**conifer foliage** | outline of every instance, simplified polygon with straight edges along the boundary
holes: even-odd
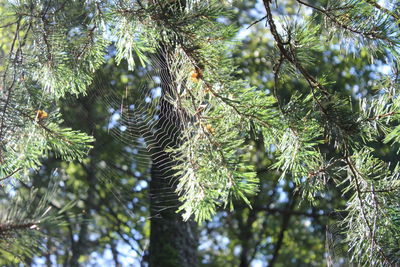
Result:
[[[230,15],[230,4],[219,1],[186,0],[185,9],[178,2],[156,0],[119,1],[95,0],[77,1],[25,0],[9,1],[0,3],[0,37],[2,41],[0,108],[0,181],[24,178],[29,172],[39,169],[41,159],[51,152],[66,160],[83,160],[93,139],[89,136],[64,126],[57,107],[66,95],[83,95],[93,79],[95,71],[101,67],[110,44],[115,46],[117,64],[126,59],[129,69],[135,71],[138,63],[147,68],[157,68],[157,62],[151,55],[163,53],[165,67],[174,74],[168,85],[171,90],[162,93],[163,101],[168,102],[180,125],[177,145],[163,148],[176,163],[173,182],[182,203],[178,210],[186,221],[193,217],[198,222],[210,219],[219,207],[234,209],[233,200],[240,199],[251,205],[247,197],[257,193],[258,180],[251,161],[251,148],[248,141],[254,134],[261,135],[267,151],[275,151],[276,162],[272,167],[285,179],[290,176],[302,197],[312,202],[315,195],[323,193],[328,183],[334,183],[342,192],[347,201],[344,220],[340,222],[353,261],[369,265],[396,265],[399,260],[399,163],[384,161],[378,148],[386,144],[398,148],[400,141],[398,82],[398,66],[400,38],[396,1],[355,0],[335,1],[278,1],[264,0],[265,14],[263,19],[276,46],[268,56],[275,69],[271,76],[275,81],[275,88],[256,88],[237,78],[239,71],[233,63],[232,55],[237,44],[234,40],[237,30],[224,22]],[[343,52],[343,57],[354,56],[367,52],[379,78],[371,79],[369,86],[376,90],[375,96],[358,94],[349,99],[340,94],[341,88],[336,88],[328,73],[311,73],[309,67],[316,62],[313,55],[332,47]],[[294,93],[286,100],[280,98],[278,90],[293,78],[306,82],[309,86],[308,91]],[[278,10],[288,4],[294,5],[299,9],[298,16],[285,16]],[[384,64],[393,68],[387,75],[379,70]],[[164,51],[160,44],[171,44],[171,49]],[[14,212],[8,220],[16,220],[19,213]],[[163,138],[148,131],[155,138]],[[27,224],[25,230],[33,226]]]

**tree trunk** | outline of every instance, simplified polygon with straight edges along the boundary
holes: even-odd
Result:
[[[157,125],[156,141],[152,144],[154,148],[152,152],[152,163],[150,189],[151,227],[149,258],[150,267],[162,267],[197,266],[197,243],[196,224],[193,222],[184,222],[180,214],[175,212],[180,203],[175,192],[176,177],[172,168],[176,164],[165,150],[167,146],[173,147],[178,145],[178,138],[182,123],[177,112],[171,104],[164,100],[160,101],[159,119]],[[171,73],[167,73],[162,79],[163,89],[164,94],[171,94],[173,89],[167,87],[172,84]]]
[[[152,172],[152,179],[150,184],[151,202],[151,232],[150,237],[149,260],[150,267],[164,267],[197,266],[197,241],[196,224],[193,222],[184,222],[180,214],[176,213],[177,200],[170,201],[163,203],[168,199],[175,195],[169,181],[170,179],[160,175],[161,172],[156,163],[153,163]]]
[[[169,96],[176,100],[176,88],[174,88],[174,74],[169,70],[166,54],[173,49],[173,44],[162,44],[158,57],[160,62],[163,67],[161,80],[162,96],[160,101],[159,118],[157,122],[157,131],[155,140],[152,145],[152,163],[150,189],[151,227],[149,254],[149,263],[150,267],[172,267],[189,266],[193,267],[197,266],[197,227],[196,223],[190,221],[184,222],[180,214],[175,212],[180,203],[175,192],[176,177],[172,168],[176,163],[165,150],[168,147],[175,147],[179,145],[179,135],[184,126],[181,120],[182,115],[169,102],[165,100],[165,96]],[[180,8],[184,7],[184,1],[183,0],[171,1],[169,8],[169,15],[173,15],[173,9],[178,7]]]

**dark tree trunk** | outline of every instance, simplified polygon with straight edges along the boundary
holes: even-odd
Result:
[[[173,49],[174,44],[163,44],[158,55],[162,67],[161,84],[162,92],[163,96],[160,101],[159,118],[157,124],[157,137],[152,145],[152,163],[150,189],[151,227],[149,254],[149,261],[150,267],[173,267],[188,266],[193,267],[197,266],[197,225],[193,222],[184,222],[180,214],[175,212],[180,203],[175,192],[176,177],[172,168],[176,163],[165,150],[168,147],[175,147],[179,145],[179,138],[181,130],[184,128],[181,111],[178,112],[169,102],[165,100],[165,96],[169,96],[176,100],[176,88],[174,88],[174,74],[169,70],[166,58],[167,53]],[[174,15],[174,8],[183,8],[185,4],[183,0],[170,1],[170,2],[165,15]]]
[[[151,229],[149,255],[149,262],[151,267],[164,267],[197,266],[197,243],[196,224],[193,222],[183,222],[181,215],[176,213],[176,206],[179,204],[177,200],[167,201],[172,197],[176,198],[170,183],[169,179],[159,173],[164,173],[153,162],[152,173],[152,179],[150,184],[151,200]]]
[[[175,190],[176,178],[172,169],[176,164],[169,154],[164,151],[167,146],[173,147],[178,145],[178,137],[183,126],[180,116],[171,104],[164,100],[160,101],[159,119],[157,123],[157,137],[155,143],[153,143],[150,191],[151,225],[151,229],[149,255],[149,262],[151,267],[162,267],[197,266],[197,243],[196,224],[193,222],[184,222],[180,214],[176,213],[176,209],[180,204]],[[162,78],[162,86],[164,94],[173,94],[174,88],[170,88],[173,83],[171,73],[163,73],[166,74]]]

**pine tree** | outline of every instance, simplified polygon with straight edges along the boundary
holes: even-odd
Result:
[[[166,150],[179,147],[179,140],[181,133],[186,127],[184,115],[177,109],[173,105],[168,99],[175,99],[179,98],[179,91],[175,89],[177,76],[169,58],[173,58],[176,47],[180,45],[179,36],[172,35],[167,33],[161,41],[156,55],[160,65],[165,67],[162,71],[160,79],[163,97],[159,101],[160,110],[156,113],[159,117],[155,125],[155,133],[150,136],[154,139],[151,150],[152,158],[150,189],[151,228],[149,252],[149,266],[197,266],[197,249],[198,243],[195,223],[191,221],[186,222],[181,219],[181,215],[176,212],[176,206],[180,206],[174,183],[176,179],[174,170],[179,163],[175,161]],[[186,1],[179,0],[162,3],[161,15],[168,17],[179,17],[186,14]],[[166,199],[165,194],[175,199],[171,201]],[[162,138],[156,138],[159,134]]]
[[[93,139],[85,134],[62,126],[63,121],[56,104],[64,94],[84,92],[86,86],[90,81],[90,73],[104,61],[95,53],[104,49],[105,43],[101,42],[89,51],[83,50],[82,55],[86,60],[80,63],[75,59],[77,55],[72,53],[72,43],[64,40],[65,29],[69,26],[73,26],[74,18],[73,10],[80,8],[75,2],[70,14],[60,14],[61,3],[51,8],[48,2],[26,1],[2,1],[0,7],[2,22],[0,33],[2,42],[1,77],[0,154],[0,179],[7,189],[2,205],[0,231],[2,238],[0,245],[2,255],[8,259],[10,255],[21,260],[27,260],[37,247],[41,247],[44,234],[37,230],[49,224],[58,225],[63,223],[62,209],[55,211],[48,202],[52,189],[40,196],[35,189],[28,197],[12,191],[14,180],[26,181],[31,173],[37,171],[41,165],[41,159],[52,153],[65,160],[82,160],[90,149]],[[63,21],[59,26],[53,22],[59,19]]]
[[[164,176],[166,188],[180,196],[178,212],[187,220],[193,219],[200,222],[211,218],[219,208],[228,206],[232,211],[235,198],[251,205],[248,197],[257,193],[258,180],[251,159],[252,148],[248,141],[255,135],[262,137],[266,150],[275,152],[276,160],[273,168],[280,172],[282,180],[290,176],[296,186],[298,196],[312,202],[316,195],[323,193],[328,182],[333,182],[341,191],[347,202],[344,219],[340,223],[353,261],[367,265],[394,265],[398,263],[398,198],[399,166],[397,161],[388,162],[380,154],[379,147],[388,144],[398,148],[400,140],[398,86],[399,18],[395,1],[321,1],[298,0],[285,2],[263,1],[265,13],[264,19],[275,43],[269,63],[274,65],[271,76],[275,81],[275,89],[261,90],[238,78],[239,72],[232,59],[236,29],[224,23],[224,18],[231,16],[227,5],[218,1],[63,1],[8,1],[3,4],[1,37],[10,42],[2,48],[7,54],[2,60],[2,78],[0,127],[1,149],[1,179],[22,179],[27,173],[40,167],[40,159],[51,151],[65,160],[83,159],[92,140],[89,136],[62,126],[62,120],[55,106],[68,94],[84,94],[96,71],[102,66],[108,43],[115,42],[117,63],[126,60],[131,71],[137,68],[135,57],[145,68],[167,70],[161,77],[162,91],[158,106],[161,113],[155,123],[159,132],[154,132],[144,124],[144,140],[149,145],[153,163]],[[313,56],[332,45],[337,45],[343,57],[368,53],[371,64],[379,78],[361,86],[376,89],[375,96],[359,94],[349,99],[341,94],[328,73],[311,73],[310,68],[315,62]],[[308,83],[308,89],[291,95],[283,100],[278,91],[293,79]],[[277,11],[287,3],[307,11],[294,18],[283,19]],[[378,71],[383,63],[394,68],[388,75]]]

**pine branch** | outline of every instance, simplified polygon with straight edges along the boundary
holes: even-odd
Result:
[[[394,46],[396,46],[399,44],[394,41],[382,35],[381,35],[374,31],[363,31],[355,29],[344,23],[339,20],[341,19],[338,18],[328,10],[320,8],[301,0],[295,0],[299,3],[306,6],[311,8],[323,14],[334,23],[340,27],[353,33],[356,34],[363,36],[367,38],[375,39],[379,39],[384,41]]]
[[[395,13],[379,4],[377,0],[364,0],[365,2],[379,10],[384,13],[390,16],[397,22],[399,22],[400,20],[400,16],[399,16]]]
[[[312,89],[319,89],[326,97],[329,95],[328,90],[313,77],[301,64],[296,58],[294,54],[289,50],[285,49],[285,44],[290,44],[290,39],[286,42],[283,42],[278,32],[275,24],[270,6],[272,0],[263,0],[264,6],[266,10],[267,14],[267,20],[270,27],[271,32],[278,47],[282,55],[300,71]],[[327,112],[325,108],[321,103],[319,99],[317,99],[313,90],[313,94],[314,98],[322,112],[326,114]],[[290,34],[289,37],[290,38]]]
[[[375,235],[376,231],[376,227],[375,226],[373,227],[367,218],[367,214],[365,205],[364,204],[364,200],[362,197],[362,191],[359,183],[358,177],[362,177],[361,173],[359,172],[353,164],[350,157],[346,155],[345,160],[349,167],[352,173],[354,181],[356,192],[356,193],[360,206],[362,217],[369,231],[369,236],[371,240],[373,249],[376,245],[378,247],[378,251],[381,256],[387,264],[391,265],[391,261],[388,258],[388,257],[380,245],[377,241]],[[372,249],[371,253],[374,250]]]
[[[11,177],[22,169],[23,168],[18,168],[16,169],[9,174],[4,177],[0,178],[0,182],[1,182]]]

